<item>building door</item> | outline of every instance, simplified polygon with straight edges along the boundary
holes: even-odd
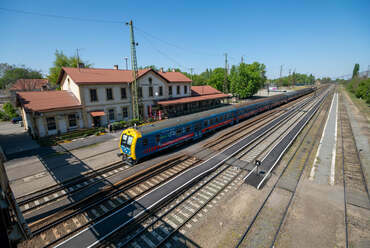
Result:
[[[93,121],[94,127],[99,127],[102,125],[100,124],[101,122],[100,116],[95,116],[94,118],[93,116]]]

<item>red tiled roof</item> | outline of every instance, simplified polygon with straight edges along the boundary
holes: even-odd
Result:
[[[220,93],[222,94],[218,94],[208,95],[198,96],[188,97],[170,100],[163,101],[159,101],[158,104],[161,105],[165,106],[172,105],[187,103],[199,101],[210,100],[215,99],[226,98],[231,97],[227,94],[226,94]]]
[[[160,75],[166,79],[170,82],[192,82],[192,80],[185,76],[183,73],[179,72],[156,72]]]
[[[11,90],[18,90],[29,91],[37,89],[41,89],[42,87],[43,86],[48,84],[48,79],[18,79],[12,86],[10,89]]]
[[[205,86],[191,86],[192,95],[194,96],[207,95],[217,94],[221,94],[223,93],[219,91],[211,86],[207,85],[203,85]]]
[[[133,75],[132,70],[103,69],[93,68],[77,68],[63,67],[59,76],[58,83],[60,83],[64,73],[68,74],[76,84],[99,84],[114,83],[112,84],[121,83],[129,83],[133,81]],[[138,71],[138,78],[151,71],[159,75],[165,80],[169,82],[190,82],[192,81],[180,72],[157,72],[151,69],[144,69]]]
[[[71,93],[67,91],[34,91],[32,92],[17,92],[17,97],[22,106],[28,111],[41,112],[47,112],[55,110],[82,108],[82,107],[77,98]]]

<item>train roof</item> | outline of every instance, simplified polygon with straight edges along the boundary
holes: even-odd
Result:
[[[144,125],[137,128],[143,134],[151,133],[152,132],[171,127],[197,120],[204,118],[208,116],[225,112],[236,109],[233,105],[229,105],[221,107],[220,107],[206,111],[190,114],[174,118],[167,119],[162,121],[159,121],[148,125]]]
[[[250,102],[224,106],[209,110],[191,114],[186,115],[174,118],[172,118],[161,121],[156,122],[148,125],[144,125],[137,128],[143,135],[163,129],[172,127],[190,122],[208,117],[217,114],[234,110],[238,108],[247,106],[271,99],[274,99],[286,95],[284,94],[279,94],[273,96],[256,100]]]
[[[198,120],[214,115],[244,107],[261,102],[272,99],[280,99],[281,97],[294,95],[298,92],[303,92],[313,90],[310,88],[306,88],[294,91],[287,92],[269,97],[264,98],[255,100],[250,102],[231,105],[224,106],[209,110],[191,114],[156,122],[148,125],[141,126],[137,128],[143,135],[163,129],[172,127],[190,122]]]

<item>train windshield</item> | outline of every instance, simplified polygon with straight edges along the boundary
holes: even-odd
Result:
[[[122,139],[121,145],[125,146],[129,146],[127,147],[131,146],[133,139],[133,137],[125,134],[123,134]]]

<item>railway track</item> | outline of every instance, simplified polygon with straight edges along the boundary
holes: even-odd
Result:
[[[200,218],[208,211],[206,207],[212,207],[223,200],[222,198],[236,183],[241,182],[244,172],[233,166],[225,164],[194,186],[190,188],[165,208],[161,210],[156,214],[152,216],[141,225],[136,226],[128,234],[126,229],[121,230],[105,240],[100,246],[106,247],[176,247],[180,245],[175,235],[185,226],[191,227],[190,221],[198,222],[196,218]]]
[[[313,148],[317,143],[322,132],[323,126],[325,122],[330,103],[330,100],[327,98],[320,108],[326,108],[325,112],[320,114],[320,111],[317,112],[304,132],[294,151],[291,155],[285,166],[271,187],[271,189],[267,192],[264,200],[253,216],[249,221],[249,223],[235,247],[274,247],[276,240],[296,192],[298,184],[306,166],[310,159]],[[279,206],[273,206],[274,199],[279,198]]]
[[[363,167],[356,144],[348,114],[342,100],[339,109],[340,122],[339,120],[341,136],[341,158],[343,177],[344,199],[345,228],[346,238],[346,247],[356,247],[360,245],[361,240],[365,237],[370,238],[369,235],[370,228],[369,224],[366,224],[366,220],[359,218],[358,214],[362,212],[362,214],[365,218],[370,216],[370,199],[369,192],[364,174]]]
[[[148,192],[152,189],[158,186],[199,162],[199,160],[185,156],[179,156],[175,158],[164,162],[159,166],[157,165],[147,171],[150,173],[141,172],[141,176],[129,178],[115,185],[114,188],[108,189],[99,196],[97,195],[78,204],[79,207],[75,206],[57,213],[53,216],[43,219],[31,224],[30,227],[34,237],[30,240],[23,243],[24,247],[34,246],[41,247],[50,246],[63,239],[80,229],[97,221],[113,211],[127,205],[138,197]]]
[[[17,199],[18,204],[22,212],[25,213],[38,208],[44,205],[57,200],[65,196],[75,193],[93,185],[106,179],[118,173],[130,168],[130,167],[122,162],[117,162],[94,171],[90,171],[83,175],[61,182],[56,185],[46,188],[18,198]]]

